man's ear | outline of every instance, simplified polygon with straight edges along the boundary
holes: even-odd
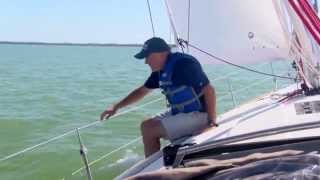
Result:
[[[164,52],[162,53],[161,54],[161,55],[163,59],[166,59],[169,53],[170,52]]]

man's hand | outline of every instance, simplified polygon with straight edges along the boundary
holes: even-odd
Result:
[[[123,99],[110,108],[109,108],[102,113],[100,117],[100,119],[101,121],[105,119],[107,119],[114,115],[117,111],[117,110],[127,106],[128,105],[132,104],[132,103],[136,102],[141,99],[151,91],[151,90],[147,88],[143,85],[133,91]]]
[[[109,108],[102,113],[100,117],[100,120],[103,121],[105,119],[107,119],[114,115],[117,111],[118,110],[115,106],[111,106],[113,107]]]
[[[215,118],[212,118],[208,117],[209,128],[210,127],[218,127],[218,124],[216,122],[216,116],[213,117]]]

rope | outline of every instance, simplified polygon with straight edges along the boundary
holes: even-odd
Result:
[[[188,0],[188,26],[187,39],[188,43],[190,40],[190,16],[191,8],[191,4],[190,0]],[[187,45],[187,50],[189,53],[189,48]]]
[[[302,52],[304,52],[301,47],[298,46],[297,41],[294,41],[293,45],[290,47],[294,48],[292,50],[299,55],[300,55],[301,59],[301,61],[302,59],[304,63],[307,64],[311,71],[312,71],[318,75],[316,76],[320,76],[320,74],[319,70],[318,70],[313,66],[312,65],[307,59],[305,54]]]
[[[182,39],[178,39],[179,44],[181,47],[181,44],[189,44],[187,45],[209,56],[217,60],[222,62],[236,67],[242,69],[259,74],[269,76],[281,78],[285,79],[296,80],[296,78],[293,78],[285,76],[281,76],[267,73],[252,69],[251,69],[247,67],[235,64],[228,61],[224,59],[218,57],[212,54],[197,47]]]
[[[24,149],[15,153],[9,155],[0,159],[0,162],[2,162],[17,156],[29,151],[31,151],[38,147],[42,146],[57,140],[62,138],[75,132],[76,131],[75,129],[64,133],[58,136],[51,138],[48,140],[35,145]],[[141,108],[148,105],[159,101],[163,99],[162,97],[160,98],[159,98],[136,107],[131,108],[126,111],[121,112],[115,115],[108,119],[110,119],[115,118],[119,116],[123,115]],[[78,128],[79,130],[83,129],[88,128],[97,124],[101,123],[102,121],[99,120],[83,126],[82,126]]]
[[[147,2],[149,13],[150,20],[152,28],[153,35],[155,38],[155,34],[154,23],[153,22],[151,9],[149,0],[147,0]]]
[[[174,37],[178,37],[178,34],[175,26],[174,19],[172,15],[172,12],[169,6],[168,1],[169,0],[165,0],[165,4],[169,18],[172,30],[173,30]]]
[[[296,63],[296,68],[299,76],[302,78],[303,82],[303,84],[306,84],[308,88],[312,88],[312,86],[308,79],[305,75],[307,75],[304,72],[303,68],[306,67],[301,63],[305,62],[301,56],[300,55],[300,59],[294,59],[295,65]],[[292,47],[294,47],[293,45]]]
[[[106,158],[120,150],[140,140],[141,140],[142,137],[141,136],[137,137],[136,139],[134,139],[128,143],[121,146],[116,149],[115,149],[108,153],[93,161],[88,164],[89,167]],[[86,167],[84,166],[83,166],[72,173],[72,176],[78,173],[84,169]]]

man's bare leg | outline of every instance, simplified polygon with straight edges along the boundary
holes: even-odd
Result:
[[[162,125],[160,121],[155,119],[150,119],[143,121],[141,124],[141,131],[143,138],[144,147],[145,157],[147,157],[160,150],[161,145],[160,142],[160,138],[165,137],[165,130]]]

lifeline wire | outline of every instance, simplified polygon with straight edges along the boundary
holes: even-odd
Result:
[[[197,47],[182,39],[178,39],[178,42],[182,49],[186,46],[182,45],[185,44],[205,54],[217,60],[225,63],[239,68],[242,69],[256,73],[268,76],[276,77],[285,79],[296,80],[296,78],[289,77],[285,76],[281,76],[267,73],[252,69],[251,69],[247,67],[235,64],[228,61],[224,59],[218,57],[212,54]]]
[[[69,131],[64,133],[60,135],[49,139],[50,140],[44,141],[42,142],[33,146],[31,146],[15,153],[9,155],[0,159],[0,162],[7,160],[22,154],[26,152],[31,151],[38,147],[45,145],[54,141],[62,138],[75,132],[77,130],[71,130]],[[162,98],[163,97],[159,98],[136,107],[131,108],[126,111],[121,112],[109,118],[110,119],[123,115],[138,109],[150,104],[160,101]],[[93,126],[102,122],[102,121],[99,120],[83,126],[82,126],[78,128],[79,130],[87,128]]]
[[[89,167],[106,158],[122,149],[140,140],[141,140],[141,138],[143,137],[139,136],[128,143],[121,146],[116,149],[115,149],[108,153],[93,161],[88,164]],[[83,170],[85,168],[84,166],[80,168],[72,173],[72,176]]]

